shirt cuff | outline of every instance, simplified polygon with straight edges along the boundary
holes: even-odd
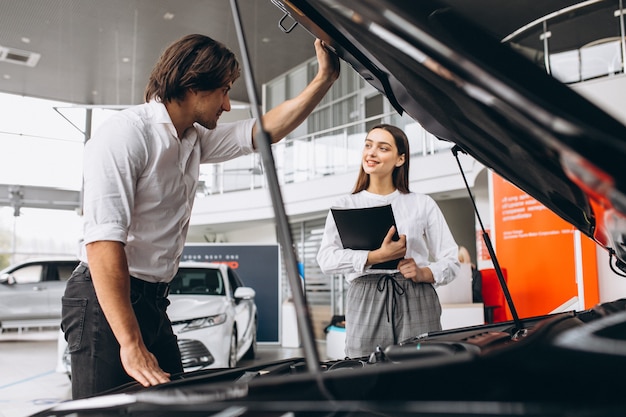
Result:
[[[127,231],[121,225],[112,223],[113,224],[104,224],[96,225],[86,228],[84,236],[84,244],[87,244],[98,241],[117,241],[122,243],[125,245],[127,242]]]
[[[355,250],[354,252],[353,263],[353,267],[356,273],[363,273],[365,270],[368,255],[369,251],[359,250]]]

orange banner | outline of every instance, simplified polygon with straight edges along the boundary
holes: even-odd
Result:
[[[509,290],[519,317],[528,317],[547,314],[572,298],[577,296],[584,300],[585,306],[591,306],[598,302],[598,280],[596,262],[595,243],[548,209],[536,200],[496,174],[491,173],[493,200],[494,223],[490,233],[500,266],[507,270]],[[506,317],[511,318],[509,310]]]

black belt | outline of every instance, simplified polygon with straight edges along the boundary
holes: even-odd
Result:
[[[141,292],[145,295],[149,297],[162,298],[166,298],[169,293],[169,284],[161,282],[155,283],[145,281],[131,276],[131,288],[136,291]]]
[[[169,293],[169,284],[161,282],[157,283],[148,282],[131,276],[130,278],[131,288],[138,292],[140,292],[149,297],[160,298],[166,298]],[[75,270],[80,273],[84,273],[90,277],[90,273],[88,267],[86,263],[81,262]]]

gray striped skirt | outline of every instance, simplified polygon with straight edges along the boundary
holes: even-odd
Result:
[[[441,307],[438,296],[432,284],[428,283],[416,283],[397,274],[371,274],[354,279],[348,288],[345,313],[346,343],[345,353],[347,357],[353,358],[371,355],[379,345],[382,350],[389,345],[432,331],[441,330]]]

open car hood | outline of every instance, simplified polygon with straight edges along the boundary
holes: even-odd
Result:
[[[441,140],[452,141],[464,151],[529,194],[623,260],[625,185],[620,169],[626,153],[626,127],[499,40],[507,30],[519,27],[519,22],[508,27],[496,17],[501,10],[485,8],[488,0],[467,1],[301,0],[271,0],[315,36],[321,38],[378,90],[384,93],[399,112],[406,112]],[[312,363],[310,326],[299,326],[307,358],[294,358],[242,368],[198,371],[174,376],[172,382],[144,389],[135,383],[94,398],[63,403],[41,412],[38,417],[81,415],[120,416],[344,416],[358,417],[383,416],[622,416],[626,407],[622,384],[616,381],[626,373],[626,298],[584,310],[428,333],[373,352],[368,357]],[[547,14],[545,2],[559,9],[572,1],[521,2],[529,7],[519,12],[520,19]],[[481,4],[481,11],[491,13],[497,24],[489,31],[480,26],[472,4]],[[285,262],[293,289],[301,287],[294,262]],[[287,233],[286,215],[279,211],[277,228]],[[306,322],[307,310],[297,302],[298,318]],[[284,232],[283,248],[291,248],[289,234]],[[275,196],[275,210],[281,200]],[[301,293],[293,291],[295,301]]]
[[[532,20],[578,2],[564,1],[507,3],[504,7],[501,2],[452,0],[444,1],[421,0],[417,2],[374,0],[353,1],[343,0],[272,0],[278,7],[315,36],[321,38],[374,87],[385,95],[398,112],[408,114],[439,139],[454,142],[465,152],[530,195],[605,248],[616,253],[621,268],[626,258],[624,246],[626,202],[623,166],[626,155],[626,127],[570,88],[551,76],[542,68],[501,40],[507,34]]]

